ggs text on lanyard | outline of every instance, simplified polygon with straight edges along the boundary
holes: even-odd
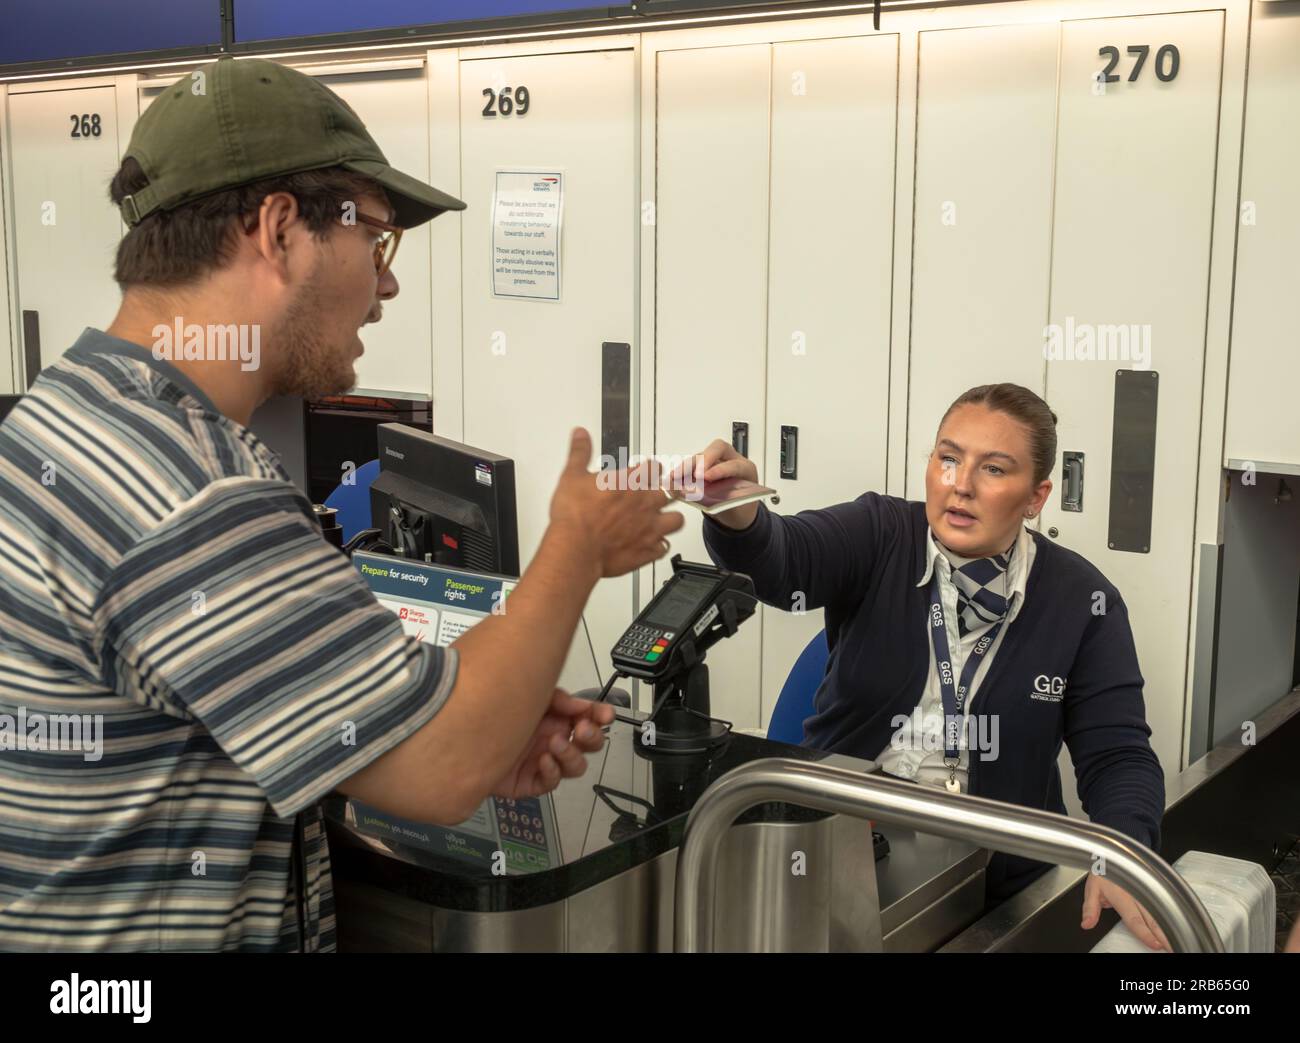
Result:
[[[945,719],[944,734],[945,738],[944,761],[950,772],[945,788],[950,792],[960,792],[960,784],[956,778],[956,770],[960,762],[959,738],[964,726],[963,708],[970,685],[1005,621],[1005,617],[999,620],[978,640],[964,663],[959,682],[954,687],[954,677],[942,602],[939,572],[936,567],[931,581],[930,631],[941,690]]]

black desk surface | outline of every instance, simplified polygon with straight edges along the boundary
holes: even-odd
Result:
[[[628,723],[613,722],[604,749],[588,758],[588,772],[581,778],[564,780],[551,797],[557,836],[550,838],[547,868],[519,871],[497,864],[497,873],[484,851],[492,844],[481,840],[477,853],[441,826],[405,824],[414,840],[403,839],[399,830],[367,827],[376,815],[343,795],[334,794],[324,802],[335,877],[356,880],[438,907],[464,911],[509,911],[530,908],[558,901],[648,861],[679,845],[690,808],[711,783],[732,769],[753,760],[780,757],[870,768],[870,763],[736,733],[710,755],[645,758],[633,750],[640,731]],[[807,821],[825,817],[822,812],[776,803],[757,806],[737,821]],[[447,850],[463,852],[453,858]]]

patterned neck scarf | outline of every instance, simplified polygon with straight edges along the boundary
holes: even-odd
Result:
[[[985,628],[1007,615],[1009,603],[1007,573],[1015,546],[1015,542],[1003,553],[990,557],[966,559],[938,543],[940,549],[952,564],[952,578],[957,594],[958,622],[959,635],[963,636],[972,631]]]

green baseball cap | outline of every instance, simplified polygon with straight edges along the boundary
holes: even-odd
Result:
[[[395,223],[404,228],[417,226],[448,210],[463,210],[467,204],[392,167],[355,112],[333,91],[304,73],[268,60],[222,57],[168,87],[139,118],[124,156],[136,159],[150,184],[121,201],[124,221],[132,227],[155,210],[166,210],[214,192],[276,176],[336,166],[373,178],[386,192],[396,212]]]

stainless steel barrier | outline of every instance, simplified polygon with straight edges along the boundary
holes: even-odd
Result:
[[[1158,922],[1175,952],[1223,952],[1223,944],[1207,912],[1184,880],[1158,855],[1112,828],[1072,820],[1055,814],[819,764],[776,758],[746,764],[722,776],[702,795],[689,815],[679,853],[676,879],[674,948],[678,952],[712,951],[718,857],[724,835],[739,815],[758,804],[775,801],[906,826],[924,832],[959,839],[1009,854],[1086,869],[1103,858],[1106,878],[1129,892]]]

